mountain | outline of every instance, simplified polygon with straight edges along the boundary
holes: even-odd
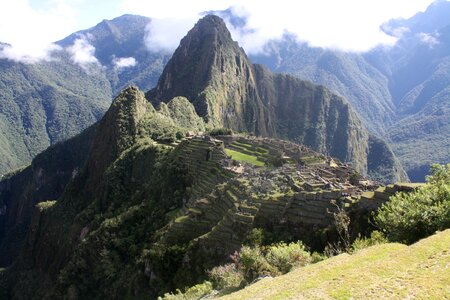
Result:
[[[64,298],[155,298],[163,293],[191,285],[205,277],[205,271],[225,261],[245,243],[254,228],[264,228],[271,236],[301,239],[313,249],[323,250],[327,243],[338,239],[333,216],[338,206],[351,212],[354,224],[362,233],[369,226],[364,219],[380,202],[362,196],[376,184],[366,180],[352,167],[302,145],[265,136],[287,134],[305,141],[316,141],[315,146],[334,151],[333,136],[339,144],[345,143],[355,135],[360,143],[347,145],[342,152],[351,157],[348,149],[361,154],[360,148],[368,150],[369,156],[361,157],[369,170],[376,170],[380,163],[392,168],[389,159],[377,156],[389,151],[385,143],[371,138],[345,100],[322,87],[285,75],[275,75],[262,67],[250,64],[244,52],[232,40],[222,20],[214,16],[207,16],[198,22],[183,40],[162,75],[156,87],[145,94],[132,85],[119,93],[102,119],[78,136],[49,148],[36,158],[30,167],[9,176],[0,182],[0,213],[2,262],[8,269],[0,269],[1,292],[6,298],[19,299]],[[210,136],[228,131],[215,126],[228,126],[235,129],[254,129],[260,136],[245,134]],[[300,107],[311,120],[299,113],[299,120],[306,121],[307,130],[294,123],[292,114],[300,112]],[[282,116],[293,123],[286,124],[290,129],[276,124]],[[187,89],[193,91],[188,97],[178,92]],[[325,117],[335,121],[331,125],[322,121]],[[222,103],[227,110],[221,110],[216,103]],[[186,58],[203,58],[202,62]],[[243,98],[230,98],[226,93]],[[206,128],[212,135],[203,134]],[[244,95],[242,91],[255,94]]]
[[[364,53],[348,53],[338,50],[312,47],[288,33],[278,40],[269,41],[264,48],[262,54],[254,54],[250,56],[252,61],[266,65],[273,71],[288,73],[317,84],[323,84],[336,93],[348,99],[369,130],[387,141],[413,181],[423,181],[432,163],[445,163],[449,161],[449,113],[448,88],[450,84],[448,71],[450,48],[450,22],[448,18],[450,11],[450,3],[446,1],[436,1],[425,10],[408,19],[396,19],[383,24],[381,30],[399,39],[393,47],[381,46]],[[235,24],[237,28],[245,27],[246,18]],[[231,18],[232,12],[217,12]]]
[[[450,160],[449,152],[450,140],[450,102],[449,98],[450,84],[450,75],[448,71],[450,64],[450,22],[447,17],[450,13],[450,3],[446,1],[437,1],[428,7],[426,11],[418,14],[407,20],[394,20],[386,23],[383,27],[387,33],[402,32],[401,37],[394,47],[389,49],[381,48],[375,49],[367,54],[367,59],[389,78],[389,89],[399,117],[399,121],[387,130],[386,138],[390,141],[394,150],[405,166],[412,180],[420,180],[426,175],[430,164],[435,163],[444,163]]]
[[[27,164],[39,153],[51,145],[75,135],[100,119],[107,109],[113,96],[130,83],[135,83],[145,90],[154,86],[170,54],[166,53],[148,51],[144,43],[145,28],[152,21],[148,18],[129,15],[125,15],[109,21],[105,20],[93,28],[75,33],[57,43],[63,50],[52,52],[52,60],[45,60],[32,64],[0,59],[0,157],[0,175]],[[73,53],[75,46],[93,56],[87,61],[77,60]],[[1,44],[0,47],[8,47],[8,44]]]
[[[359,115],[368,129],[375,134],[382,135],[395,120],[395,109],[389,91],[387,78],[376,68],[366,61],[362,55],[357,53],[349,53],[337,50],[333,50],[310,46],[306,43],[300,42],[292,35],[286,34],[279,40],[269,41],[264,47],[262,54],[250,54],[250,59],[254,62],[265,65],[275,72],[287,73],[325,86],[335,93],[339,94],[348,100]]]
[[[210,16],[203,19],[183,38],[163,72],[155,88],[148,92],[146,96],[155,105],[168,101],[175,96],[184,96],[192,102],[199,116],[203,117],[208,124],[230,128],[237,131],[253,132],[258,135],[285,138],[306,145],[319,152],[326,153],[343,161],[352,163],[359,172],[392,181],[406,178],[398,162],[389,148],[385,143],[368,132],[348,103],[322,86],[317,86],[287,75],[273,74],[262,66],[251,64],[243,50],[233,40],[223,20],[218,17]]]
[[[147,90],[154,87],[165,65],[171,54],[163,51],[157,51],[149,50],[145,44],[146,36],[150,34],[146,28],[151,24],[152,20],[146,17],[135,15],[124,15],[110,20],[104,20],[90,29],[79,31],[55,43],[63,47],[68,47],[74,44],[77,40],[81,39],[86,41],[95,48],[95,57],[102,66],[106,68],[105,75],[109,80],[114,96],[127,86],[131,84],[138,86],[143,90]]]
[[[93,70],[88,74],[78,66],[63,60],[33,64],[25,64],[7,61],[2,59],[0,63],[0,95],[0,149],[1,153],[0,166],[0,175],[24,165],[50,145],[54,144],[78,133],[100,118],[109,105],[112,94],[109,82],[100,73]]]

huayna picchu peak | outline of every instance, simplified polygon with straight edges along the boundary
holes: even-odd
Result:
[[[181,41],[154,88],[145,93],[135,86],[129,86],[119,93],[102,119],[73,138],[50,147],[35,158],[30,166],[7,175],[0,182],[0,250],[2,254],[0,268],[0,297],[16,299],[150,299],[203,282],[218,265],[233,269],[232,263],[247,263],[237,255],[243,246],[266,245],[286,246],[286,242],[302,240],[295,245],[303,250],[340,252],[331,246],[350,248],[349,241],[373,231],[372,214],[398,192],[414,193],[419,185],[405,183],[407,176],[387,144],[367,131],[347,101],[324,87],[284,74],[274,74],[263,66],[252,64],[242,48],[233,40],[223,20],[217,16],[209,15],[201,19]],[[257,262],[267,275],[286,273],[270,265],[269,259]],[[258,277],[249,270],[235,287],[249,283]],[[307,256],[305,263],[317,259]],[[383,187],[382,182],[392,183]]]

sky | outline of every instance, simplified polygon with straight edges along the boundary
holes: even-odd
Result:
[[[0,58],[7,58],[12,60],[32,63],[44,59],[50,59],[52,51],[60,50],[53,42],[60,40],[74,32],[94,26],[104,19],[110,19],[125,14],[136,14],[151,17],[153,21],[148,27],[147,43],[150,51],[164,49],[170,51],[176,47],[181,39],[205,11],[230,9],[238,16],[246,17],[247,21],[245,30],[235,30],[231,28],[232,35],[248,53],[260,52],[264,43],[271,39],[280,38],[286,31],[294,34],[298,40],[307,42],[312,46],[316,46],[340,49],[348,51],[365,51],[381,43],[391,45],[395,42],[395,38],[384,34],[379,28],[381,24],[393,18],[408,18],[420,11],[424,11],[433,0],[290,0],[265,1],[257,0],[89,0],[0,0],[0,42],[11,44],[0,51]]]

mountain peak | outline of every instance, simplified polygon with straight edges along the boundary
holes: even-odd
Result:
[[[185,37],[181,40],[179,48],[185,49],[190,48],[199,44],[204,46],[208,46],[208,51],[215,50],[221,46],[225,47],[232,46],[230,47],[237,46],[237,42],[233,41],[230,33],[224,21],[219,17],[215,15],[207,15],[198,21],[193,28],[189,31]]]
[[[155,88],[147,93],[147,97],[155,106],[162,102],[167,102],[177,96],[184,96],[194,104],[197,114],[216,125],[226,125],[221,120],[220,112],[214,111],[213,107],[216,103],[217,97],[207,94],[206,88],[211,85],[220,86],[226,86],[231,85],[238,86],[249,80],[241,74],[250,74],[251,65],[244,52],[232,38],[224,22],[220,17],[213,15],[207,15],[198,21],[181,41],[179,46],[166,66]],[[232,128],[244,130],[244,125]]]
[[[210,14],[199,20],[191,31],[193,32],[198,31],[203,34],[224,34],[231,39],[231,37],[230,32],[229,32],[223,19],[218,16]]]

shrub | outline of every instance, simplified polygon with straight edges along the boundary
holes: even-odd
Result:
[[[246,246],[244,246],[239,253],[238,260],[237,262],[240,268],[242,269],[245,279],[250,282],[259,277],[264,276],[275,276],[279,274],[277,268],[272,265],[267,261],[260,248],[256,247],[255,248]]]
[[[52,200],[47,200],[49,201],[44,201],[37,204],[36,206],[39,210],[41,212],[48,210],[53,207],[56,203],[56,201]]]
[[[232,135],[232,130],[227,128],[215,128],[211,130],[207,133],[211,136],[229,135]]]
[[[445,165],[432,165],[432,175],[427,177],[427,183],[415,191],[408,193],[398,193],[390,198],[390,201],[386,203],[379,209],[377,214],[374,219],[375,223],[387,236],[389,240],[410,243],[412,243],[433,233],[438,230],[442,230],[450,227],[450,164]]]
[[[212,283],[207,281],[204,282],[196,285],[187,289],[185,293],[183,293],[179,290],[177,290],[176,294],[168,293],[164,294],[164,297],[161,299],[168,300],[183,300],[198,299],[205,296],[206,295],[210,294],[213,290]]]
[[[374,231],[370,234],[372,235],[368,238],[363,238],[359,237],[355,239],[351,246],[351,248],[350,252],[356,252],[360,250],[374,245],[386,243],[389,241],[387,239],[382,232],[378,231]]]
[[[263,243],[264,237],[265,234],[263,229],[259,228],[253,228],[247,236],[245,241],[244,244],[245,244],[252,247],[260,246]]]
[[[283,242],[278,244],[273,245],[269,247],[266,257],[268,262],[273,266],[277,268],[282,274],[289,272],[293,267],[300,266],[305,266],[311,262],[311,258],[310,254],[306,251],[304,246],[299,240],[298,242],[287,244]]]
[[[221,290],[223,289],[230,288],[239,287],[244,279],[243,273],[238,270],[236,265],[232,263],[227,264],[213,268],[208,274],[209,278],[211,281],[215,289]]]

